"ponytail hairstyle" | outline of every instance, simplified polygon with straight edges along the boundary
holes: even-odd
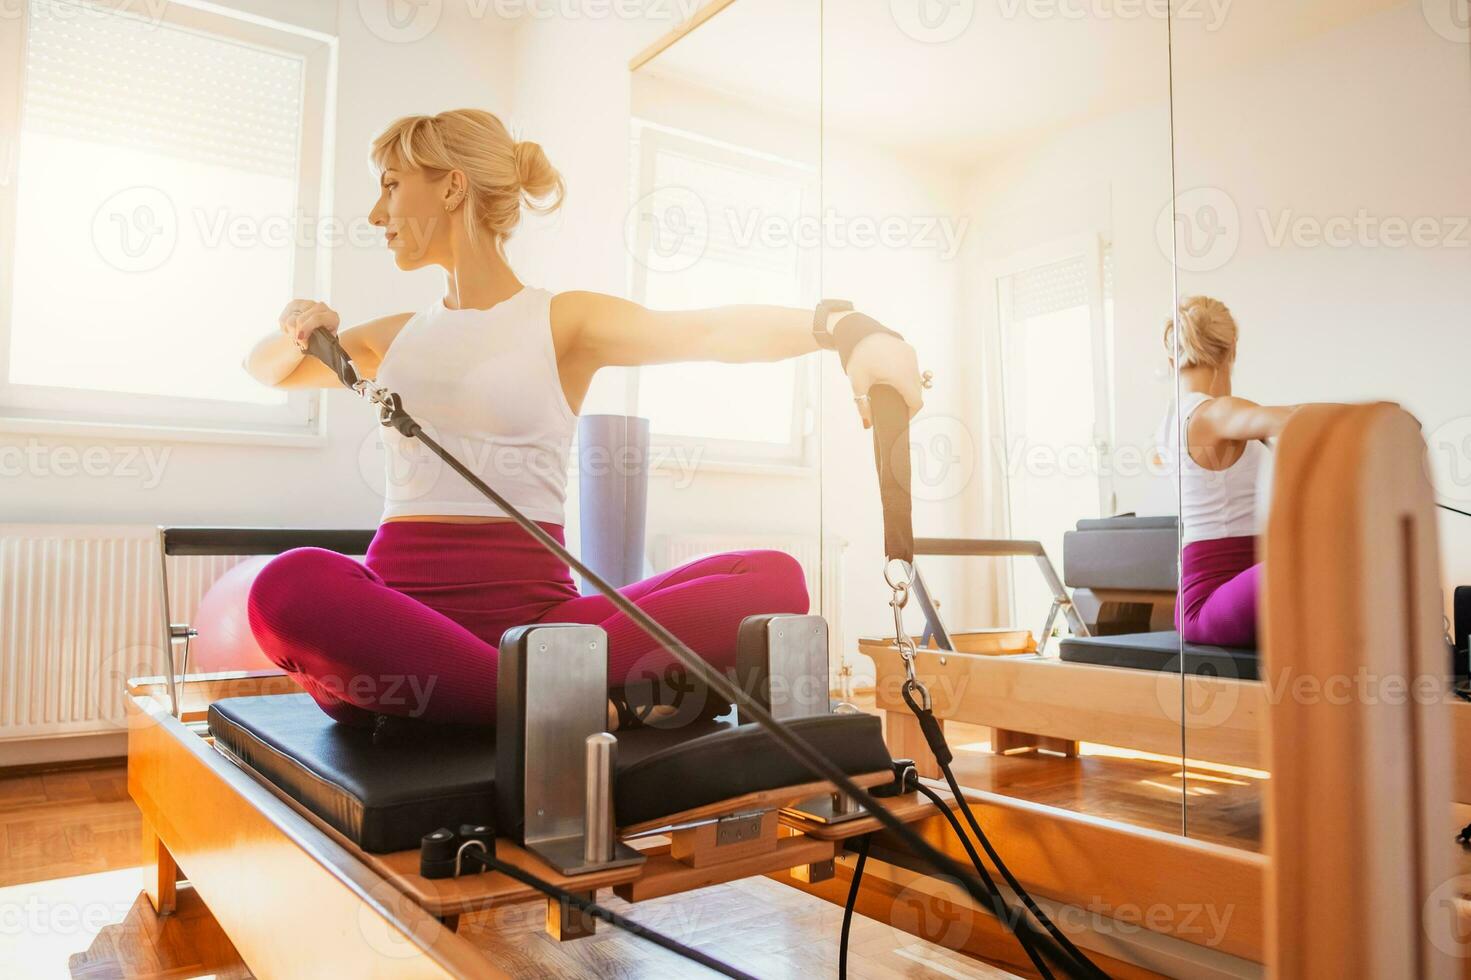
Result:
[[[1176,353],[1172,337],[1178,323],[1178,366],[1182,368],[1195,366],[1218,368],[1230,366],[1235,360],[1238,335],[1238,327],[1229,309],[1220,301],[1206,296],[1192,296],[1181,299],[1177,316],[1166,321],[1164,331],[1164,345],[1170,357],[1174,360]]]
[[[522,205],[537,213],[551,213],[561,206],[566,190],[560,173],[552,167],[539,143],[516,140],[496,115],[479,109],[457,109],[430,116],[421,115],[399,118],[371,143],[371,161],[380,173],[391,167],[423,170],[436,178],[456,169],[464,174],[468,186],[460,210],[471,242],[486,234],[504,259],[504,244],[519,223]]]

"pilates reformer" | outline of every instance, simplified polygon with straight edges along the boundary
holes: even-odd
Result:
[[[1210,726],[1203,726],[1191,749],[1194,759],[1259,768],[1259,733],[1266,708],[1258,681],[1258,651],[1184,643],[1172,627],[1178,571],[1177,518],[1128,516],[1083,520],[1064,536],[1062,575],[1058,577],[1039,542],[916,538],[916,554],[967,557],[1035,556],[1054,597],[1040,641],[1002,650],[974,648],[986,635],[951,629],[927,595],[920,600],[925,623],[917,644],[925,675],[938,680],[936,714],[942,720],[992,727],[992,751],[1002,753],[1038,749],[1075,756],[1082,741],[1166,755],[1177,752],[1181,719],[1189,726],[1199,721],[1198,706],[1210,705]],[[913,754],[922,775],[939,775],[896,687],[903,665],[893,638],[866,636],[858,648],[876,661],[878,707],[887,714],[893,750]],[[1051,656],[1044,645],[1061,610],[1072,633],[1058,638]],[[994,693],[1020,688],[1034,692],[1024,705]],[[1161,697],[1162,687],[1186,685],[1185,700]]]
[[[143,813],[149,901],[168,911],[183,868],[254,971],[263,976],[345,972],[352,976],[490,976],[495,970],[453,929],[462,913],[545,898],[550,932],[564,940],[586,935],[596,918],[612,919],[590,899],[604,887],[633,902],[762,873],[860,911],[893,896],[894,883],[943,869],[976,906],[1024,923],[999,887],[992,892],[970,875],[984,866],[945,803],[966,799],[980,815],[963,814],[1014,846],[1012,881],[1042,895],[1036,915],[1062,901],[1116,908],[1135,902],[1183,905],[1207,895],[1243,910],[1208,951],[1183,928],[1149,934],[1164,945],[1146,949],[1099,928],[1068,929],[1104,967],[1137,975],[1171,975],[1187,955],[1216,957],[1221,976],[1282,952],[1263,940],[1263,859],[1167,835],[1100,823],[950,785],[948,794],[924,785],[875,738],[877,719],[828,712],[782,719],[775,680],[815,662],[797,636],[826,628],[816,617],[777,618],[742,629],[743,682],[740,689],[721,676],[702,676],[697,657],[685,668],[739,708],[740,725],[676,732],[636,729],[619,736],[617,751],[601,736],[605,691],[599,688],[598,638],[584,627],[528,626],[510,643],[493,745],[456,738],[391,746],[405,761],[384,784],[335,785],[345,795],[328,795],[329,774],[361,777],[375,768],[352,764],[352,753],[373,750],[374,766],[384,767],[384,746],[353,745],[281,674],[202,678],[181,689],[172,677],[131,682],[129,788]],[[426,777],[430,758],[457,772],[491,819],[420,813],[398,825],[389,798],[406,778]],[[904,691],[925,744],[943,754],[943,736],[929,706],[925,651],[908,650]],[[1004,953],[995,919],[972,911],[973,947],[996,962],[1028,966]],[[1055,934],[1023,925],[1026,950],[1067,961]],[[538,657],[555,649],[586,668],[550,679]],[[739,765],[792,747],[783,734],[816,757],[782,758],[780,767]],[[1192,866],[1191,883],[1158,873],[1158,853]],[[892,500],[877,425],[875,441],[887,517]],[[545,717],[568,718],[567,738],[548,739]],[[858,856],[845,890],[836,872],[850,849]],[[551,758],[581,778],[543,780]],[[1079,892],[1068,876],[1087,865],[1088,891]],[[380,405],[387,425],[401,407],[385,396]],[[559,685],[566,695],[549,708],[541,696]],[[903,554],[886,519],[886,552]],[[902,605],[901,577],[894,579],[896,622]],[[445,854],[440,827],[455,840],[455,854]],[[1093,975],[1076,958],[1068,975]],[[297,786],[284,772],[314,772]],[[1434,799],[1433,772],[1420,793]],[[493,758],[494,786],[484,785]],[[915,847],[913,823],[925,836]]]
[[[1187,643],[1172,627],[1178,569],[1178,521],[1173,517],[1126,517],[1083,520],[1064,536],[1063,581],[1071,591],[1069,607],[1084,624],[1058,640],[1055,658],[1030,648],[997,658],[966,648],[974,634],[951,630],[929,604],[922,604],[927,619],[918,645],[925,675],[940,680],[936,713],[940,720],[992,727],[992,752],[1003,753],[1038,749],[1074,756],[1081,741],[1165,755],[1177,753],[1181,721],[1190,732],[1190,757],[1203,761],[1261,769],[1264,764],[1261,730],[1268,706],[1258,649]],[[879,707],[889,715],[891,749],[912,753],[923,776],[938,773],[895,691],[902,664],[891,637],[861,639],[859,649],[877,662]],[[917,538],[917,552],[963,555],[1000,555],[1025,550],[1029,543],[1008,541],[950,542],[945,552],[932,552]],[[987,693],[1019,685],[1035,692],[1025,706]],[[1162,696],[1176,684],[1185,686],[1184,698]]]
[[[1025,652],[1005,657],[931,648],[917,651],[918,671],[937,692],[935,715],[1020,735],[1019,747],[1055,748],[1081,739],[1264,769],[1271,773],[1264,824],[1275,875],[1262,883],[1269,917],[1259,957],[1279,976],[1451,976],[1466,959],[1471,858],[1451,855],[1444,843],[1471,812],[1471,727],[1471,705],[1449,698],[1447,650],[1456,644],[1442,637],[1433,502],[1424,474],[1418,424],[1395,405],[1314,406],[1284,431],[1266,540],[1268,566],[1260,651],[1193,646],[1168,630],[1177,556],[1173,519],[1090,522],[1078,532],[1107,564],[1119,558],[1117,537],[1080,533],[1139,530],[1155,535],[1163,564],[1096,603],[1074,593],[1079,612],[1117,616],[1100,634],[1063,640],[1058,659]],[[878,667],[877,702],[886,712],[893,751],[924,747],[894,688],[909,670],[897,638],[863,641]],[[1353,698],[1313,695],[1334,681],[1362,675],[1392,683],[1433,683],[1438,697],[1395,697],[1388,686],[1375,697]],[[1281,681],[1312,680],[1305,695]],[[1069,585],[1118,585],[1078,581],[1068,566]],[[915,753],[922,774],[935,766]]]
[[[734,729],[649,747],[649,754],[615,770],[616,738],[602,731],[606,698],[606,639],[596,627],[544,624],[511,630],[503,638],[494,751],[496,777],[492,820],[471,809],[445,811],[446,787],[437,782],[442,757],[484,777],[486,748],[461,734],[426,751],[419,738],[404,771],[394,771],[380,751],[350,767],[356,747],[301,694],[224,698],[208,706],[204,721],[217,751],[288,800],[367,853],[396,852],[410,824],[420,824],[421,880],[466,872],[466,847],[479,865],[562,901],[563,919],[577,913],[605,919],[674,948],[666,941],[496,854],[499,835],[564,878],[640,872],[647,859],[625,842],[655,830],[669,834],[671,859],[694,868],[728,865],[737,851],[746,856],[776,851],[780,867],[794,867],[794,838],[823,841],[820,860],[807,862],[809,881],[828,875],[841,833],[776,835],[778,810],[790,810],[789,818],[873,833],[862,821],[873,820],[895,835],[919,858],[952,877],[1012,932],[1041,976],[1052,976],[1048,963],[1069,977],[1103,975],[1046,916],[992,849],[962,796],[955,800],[1025,911],[1015,913],[962,833],[974,874],[907,826],[929,810],[908,800],[908,820],[877,800],[921,791],[930,805],[949,813],[947,800],[917,783],[911,764],[888,756],[876,718],[856,713],[814,713],[780,719],[774,683],[788,664],[821,668],[804,686],[825,688],[827,633],[820,617],[770,617],[742,624],[742,665],[756,681],[752,693],[737,688],[524,517],[423,433],[394,393],[359,377],[334,337],[319,330],[309,347],[348,387],[378,406],[382,423],[420,440],[662,644],[700,684],[739,709],[742,723]],[[893,418],[907,424],[907,409],[895,393],[874,393],[886,422],[875,429],[875,445],[902,445],[902,465],[908,469],[908,436],[890,431]],[[175,857],[157,832],[164,813],[156,809],[147,821],[156,863]],[[166,687],[175,722],[187,720],[171,657]],[[427,810],[414,807],[414,777],[429,774],[432,784]],[[189,635],[170,622],[165,604],[165,646]],[[723,972],[741,975],[686,950],[679,951]],[[773,652],[787,636],[795,646],[789,656]],[[730,799],[747,805],[739,814],[721,808]],[[447,922],[459,914],[442,908],[432,914]],[[447,820],[450,825],[423,834],[422,826]],[[859,890],[855,875],[848,915]],[[392,787],[374,787],[377,778],[390,779]],[[459,757],[479,747],[479,760]],[[627,752],[641,740],[629,732]],[[166,564],[169,535],[161,534]]]

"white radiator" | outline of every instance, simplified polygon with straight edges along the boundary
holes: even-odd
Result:
[[[128,677],[164,673],[161,611],[158,593],[160,570],[157,531],[152,525],[0,525],[0,741],[55,736],[121,732],[125,723],[122,689]],[[225,556],[170,558],[170,594],[174,622],[190,622],[200,599],[213,581],[244,558]]]
[[[843,562],[847,541],[829,535],[823,547],[816,536],[747,534],[742,532],[704,532],[658,536],[654,540],[650,558],[655,573],[671,569],[701,556],[743,549],[771,549],[789,553],[801,564],[809,593],[811,613],[823,615],[829,625],[829,663],[836,667],[839,662],[832,651],[846,649],[842,630]]]

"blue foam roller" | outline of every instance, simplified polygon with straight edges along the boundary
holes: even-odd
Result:
[[[578,434],[579,451],[581,560],[609,582],[618,587],[643,579],[646,524],[650,427],[648,418],[594,414],[580,416]],[[584,595],[594,592],[585,579],[580,589]]]

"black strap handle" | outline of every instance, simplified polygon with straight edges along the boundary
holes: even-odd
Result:
[[[348,356],[334,333],[320,327],[314,330],[308,339],[307,353],[317,358],[329,367],[339,378],[346,387],[353,388],[358,382],[358,376]]]
[[[883,511],[886,558],[912,562],[914,557],[914,539],[912,521],[911,469],[909,433],[909,407],[898,390],[888,385],[875,385],[869,392],[875,459]]]

